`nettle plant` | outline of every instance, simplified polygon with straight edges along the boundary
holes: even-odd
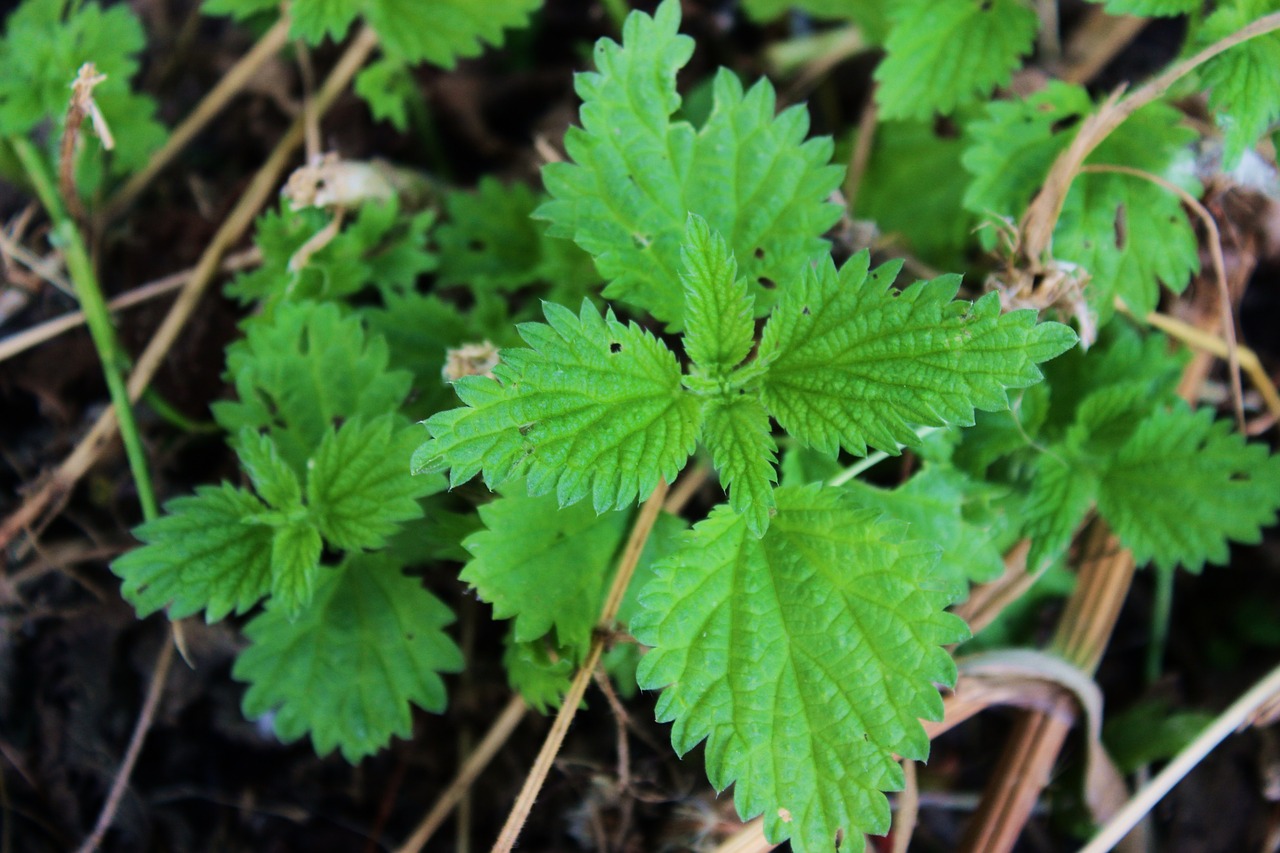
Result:
[[[616,619],[635,639],[604,656],[613,678],[662,692],[656,709],[680,755],[705,740],[708,778],[718,790],[732,785],[741,816],[763,815],[767,836],[802,851],[830,850],[841,833],[885,833],[890,823],[886,792],[903,786],[899,759],[925,759],[930,745],[919,720],[938,718],[957,669],[948,649],[970,633],[947,608],[1002,571],[1002,552],[1029,537],[1033,569],[1059,565],[1082,520],[1101,515],[1139,559],[1167,569],[1226,560],[1228,540],[1255,541],[1280,504],[1278,459],[1174,396],[1179,367],[1165,341],[1114,313],[1117,297],[1139,316],[1186,283],[1197,264],[1195,236],[1175,195],[1151,181],[1096,169],[1076,177],[1054,231],[1054,256],[1087,273],[1059,304],[1093,340],[1086,354],[1071,327],[1002,306],[999,292],[959,301],[960,276],[899,283],[900,260],[873,267],[865,250],[837,264],[826,236],[842,217],[831,139],[809,138],[804,107],[777,112],[773,87],[721,70],[710,83],[711,111],[697,124],[682,118],[675,77],[693,53],[675,0],[632,14],[619,42],[600,40],[593,72],[577,76],[582,121],[565,139],[569,161],[544,167],[545,193],[486,180],[473,192],[446,189],[425,211],[394,195],[360,203],[327,243],[314,243],[333,213],[287,206],[258,220],[262,267],[233,281],[227,294],[257,308],[226,360],[236,398],[213,407],[244,472],[244,483],[202,487],[136,531],[144,545],[113,563],[138,611],[217,619],[254,610],[233,675],[248,683],[244,712],[272,717],[277,734],[358,760],[412,729],[412,708],[443,709],[444,675],[465,663],[445,629],[453,614],[406,569],[463,561],[462,576],[509,626],[504,660],[512,686],[538,709],[558,705],[600,635],[599,617],[641,503],[700,459],[716,471],[727,500],[694,524],[664,513],[646,540]],[[1026,99],[980,103],[1030,49],[1036,18],[1021,2],[857,4],[847,13],[887,50],[877,75],[882,119],[859,202],[887,229],[901,228],[927,258],[959,257],[978,219],[1016,222],[1078,124],[1096,110],[1084,89],[1057,83]],[[1130,166],[1193,189],[1178,112],[1157,101],[1120,126],[1085,164]],[[1234,86],[1269,65],[1274,35],[1218,56],[1200,72],[1228,112],[1226,157],[1240,158],[1277,111]],[[385,0],[325,7],[298,1],[293,12],[303,35],[341,34],[362,9],[376,28],[405,5]],[[393,63],[450,58],[502,33],[462,26],[438,56],[403,32],[383,42]],[[855,479],[875,461],[907,447],[924,461],[904,484],[888,490]],[[1246,2],[1198,19],[1195,38],[1217,38],[1258,13]],[[223,0],[215,10],[249,15],[275,3]],[[956,67],[938,65],[938,52],[972,35]],[[933,113],[952,113],[960,133],[933,133]],[[438,378],[447,361],[461,408]],[[747,11],[767,18],[778,4],[750,2]],[[465,287],[465,311],[447,296]],[[487,487],[450,490],[480,476]],[[417,289],[429,273],[439,292]]]

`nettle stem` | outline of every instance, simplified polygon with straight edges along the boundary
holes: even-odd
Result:
[[[639,512],[619,562],[618,569],[603,606],[588,654],[576,674],[563,700],[561,707],[502,830],[492,849],[492,853],[508,853],[512,850],[572,722],[604,650],[605,643],[634,571],[661,509],[668,490],[665,480],[660,482]]]
[[[69,274],[102,366],[111,400],[118,414],[121,435],[145,520],[152,520],[159,514],[143,447],[124,379],[128,359],[119,344],[96,274],[79,230],[67,211],[42,156],[27,138],[16,136],[8,140],[20,162],[38,198],[53,222],[52,238],[62,249]]]

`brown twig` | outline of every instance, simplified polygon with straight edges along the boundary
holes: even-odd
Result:
[[[667,484],[661,480],[638,514],[601,612],[588,654],[575,676],[563,700],[560,710],[499,836],[492,849],[494,853],[508,853],[513,848],[582,700],[603,651],[606,639],[647,540],[661,509],[668,490]]]
[[[1063,64],[1058,76],[1066,82],[1080,84],[1088,82],[1125,49],[1150,21],[1149,18],[1128,15],[1116,16],[1108,14],[1100,7],[1091,6],[1086,14],[1085,20],[1075,29],[1064,50]]]
[[[59,316],[0,339],[0,362],[4,361],[84,324],[85,320],[83,312],[76,311]],[[107,306],[112,312],[135,306],[179,289],[191,278],[192,270],[188,269],[140,286],[109,301]],[[219,268],[220,273],[236,272],[261,263],[261,251],[254,247],[229,256],[222,261]]]
[[[444,822],[446,818],[505,743],[527,712],[527,705],[518,693],[512,698],[476,748],[460,767],[458,773],[407,840],[397,849],[395,853],[418,853]]]
[[[128,382],[129,398],[136,401],[147,387],[217,272],[222,257],[247,231],[257,213],[272,195],[303,137],[303,120],[297,118],[260,169],[193,269],[190,278],[137,362]],[[0,525],[0,552],[22,531],[43,526],[39,518],[50,506],[62,503],[74,485],[95,462],[115,433],[117,425],[114,409],[107,408],[67,458],[23,504]],[[339,59],[315,100],[317,113],[323,113],[346,88],[376,46],[377,38],[370,28],[362,29]]]
[[[1146,323],[1195,349],[1224,359],[1228,357],[1228,346],[1221,338],[1174,317],[1156,312],[1150,312],[1144,319]],[[1271,415],[1280,419],[1280,394],[1255,352],[1246,346],[1238,346],[1238,356],[1242,370],[1250,379]],[[1130,313],[1122,302],[1118,308],[1126,313]]]
[[[671,515],[678,515],[697,492],[705,485],[711,474],[711,470],[708,466],[700,464],[684,473],[677,481],[665,503],[664,510]]]
[[[757,817],[744,825],[742,829],[735,833],[715,848],[714,853],[766,853],[779,845],[768,841],[764,834],[762,818]]]
[[[843,188],[847,209],[847,216],[853,217],[860,186],[871,156],[878,123],[878,112],[874,86],[860,115],[858,127],[858,134],[850,156],[849,165]]]
[[[898,805],[893,824],[892,853],[907,853],[917,823],[919,808],[919,791],[915,761],[905,759],[901,761],[904,777],[904,786],[898,800]]]
[[[186,146],[195,136],[205,128],[257,73],[263,64],[279,51],[286,42],[290,23],[287,13],[230,69],[197,105],[190,115],[175,128],[163,146],[153,154],[143,169],[131,176],[128,180],[104,206],[99,217],[99,222],[109,222],[123,212],[149,184]]]
[[[91,834],[77,849],[77,853],[91,853],[99,847],[116,814],[133,769],[153,720],[173,661],[174,644],[166,638],[162,643],[149,688],[121,765]]]

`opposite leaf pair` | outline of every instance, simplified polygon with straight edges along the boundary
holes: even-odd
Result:
[[[840,449],[864,455],[869,445],[893,453],[916,438],[915,427],[972,424],[975,410],[1007,408],[1006,389],[1026,387],[1041,378],[1037,365],[1072,346],[1076,335],[1060,324],[1039,324],[1029,310],[1001,316],[995,294],[971,303],[954,302],[959,276],[946,276],[898,291],[891,288],[901,263],[870,270],[866,252],[852,258],[839,272],[828,258],[795,271],[797,280],[784,282],[754,359],[744,362],[754,342],[753,301],[724,240],[697,217],[690,217],[684,244],[685,344],[693,369],[684,376],[674,354],[649,332],[584,305],[578,316],[553,303],[543,307],[549,324],[526,323],[519,330],[532,349],[507,349],[493,377],[466,377],[454,385],[466,407],[439,413],[425,423],[432,436],[414,455],[415,472],[450,470],[455,486],[482,472],[490,489],[517,475],[527,478],[530,495],[555,493],[563,506],[591,497],[597,511],[624,506],[651,492],[660,477],[671,482],[701,440],[709,449],[734,506],[757,536],[764,535],[774,508],[775,450],[770,417],[799,442],[833,455]]]

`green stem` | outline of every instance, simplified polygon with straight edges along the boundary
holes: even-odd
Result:
[[[1168,640],[1174,587],[1174,570],[1154,566],[1155,584],[1150,640],[1148,645],[1145,672],[1147,684],[1153,684],[1160,676]]]
[[[142,394],[142,400],[161,418],[183,432],[194,434],[217,434],[222,432],[221,428],[215,423],[211,421],[198,421],[188,417],[180,411],[164,397],[149,386]]]
[[[9,141],[37,195],[53,222],[53,239],[63,251],[68,272],[81,304],[88,328],[101,361],[110,397],[118,415],[120,432],[145,519],[150,520],[159,515],[142,443],[128,395],[123,372],[129,361],[117,340],[103,295],[79,230],[67,213],[43,158],[33,144],[25,137],[13,136]]]
[[[837,487],[844,485],[880,462],[888,458],[892,454],[882,451],[877,451],[868,455],[833,477],[828,482],[828,486]],[[916,430],[917,437],[921,439],[941,429],[940,427],[922,427]]]

